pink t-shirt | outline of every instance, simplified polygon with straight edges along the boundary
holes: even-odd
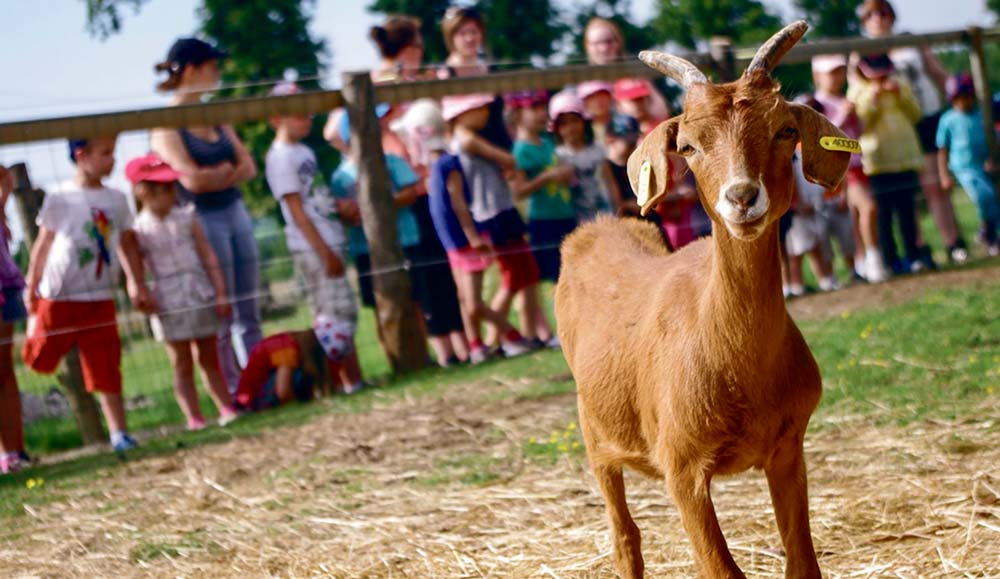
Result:
[[[860,119],[845,96],[832,94],[828,94],[817,91],[813,96],[824,108],[824,113],[831,123],[839,128],[850,138],[856,140],[860,138],[863,127]],[[860,154],[852,154],[849,167],[854,168],[860,168],[862,164]]]

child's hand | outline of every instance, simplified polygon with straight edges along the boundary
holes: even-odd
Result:
[[[232,312],[232,308],[226,295],[217,295],[215,299],[215,309],[217,314],[220,319],[224,320],[229,318]]]
[[[994,173],[995,169],[995,166],[992,160],[988,158],[984,162],[983,166],[985,171],[990,174]]]
[[[360,211],[357,201],[353,199],[336,199],[335,204],[337,214],[340,216],[341,220],[350,225],[359,225],[361,221]]]
[[[940,179],[940,183],[943,191],[947,192],[951,191],[955,184],[954,180],[950,174],[946,173],[941,175]]]
[[[343,262],[336,253],[328,249],[323,256],[325,267],[325,272],[328,278],[338,278],[344,276],[344,266]]]
[[[489,253],[490,249],[489,245],[479,236],[474,237],[469,239],[469,244],[471,248],[481,253]]]
[[[24,289],[23,298],[29,314],[37,314],[38,299],[37,289],[33,289],[29,287]]]
[[[136,309],[148,314],[156,313],[159,309],[155,299],[145,284],[134,284],[130,283],[128,289],[129,296]]]
[[[575,169],[572,165],[564,164],[545,170],[546,181],[564,184],[568,184],[575,178]]]

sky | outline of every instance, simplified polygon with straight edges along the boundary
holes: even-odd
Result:
[[[122,31],[103,42],[89,36],[85,28],[86,13],[84,0],[4,0],[4,26],[0,36],[0,67],[6,80],[0,92],[0,122],[164,105],[166,98],[153,91],[157,80],[152,65],[164,58],[171,43],[178,37],[195,33],[198,25],[195,12],[200,0],[150,0],[137,15],[126,8]],[[325,38],[333,55],[325,86],[335,88],[342,71],[372,68],[378,59],[366,31],[380,19],[364,10],[370,0],[317,0],[311,31],[316,38]],[[948,0],[948,10],[942,10],[940,0],[895,0],[899,29],[914,32],[941,31],[974,25],[991,26],[995,20],[985,8],[985,0]],[[0,164],[27,161],[35,182],[44,186],[73,175],[63,142],[44,142],[0,147]],[[121,173],[126,160],[148,149],[148,137],[142,132],[122,134],[119,139],[117,169],[108,183],[123,189],[127,186]],[[641,22],[651,16],[655,0],[633,0],[635,20]],[[766,5],[787,19],[793,17],[792,0],[764,0]],[[587,0],[556,0],[558,4],[569,8]]]

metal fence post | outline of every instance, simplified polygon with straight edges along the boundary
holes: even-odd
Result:
[[[97,404],[93,396],[87,392],[84,386],[78,350],[74,346],[63,360],[58,376],[58,380],[66,393],[68,402],[76,420],[84,446],[99,443],[105,439]],[[43,191],[33,187],[25,163],[18,163],[11,167],[15,177],[15,187],[14,194],[17,204],[27,247],[32,247],[38,233],[36,219],[45,195]]]
[[[345,73],[342,91],[351,127],[350,154],[357,164],[358,200],[364,232],[369,244],[376,305],[376,316],[382,346],[394,372],[398,374],[423,368],[427,362],[427,349],[416,308],[411,295],[411,285],[408,273],[402,266],[406,261],[399,243],[396,222],[397,211],[393,203],[391,183],[381,142],[381,130],[375,111],[374,88],[368,72]]]

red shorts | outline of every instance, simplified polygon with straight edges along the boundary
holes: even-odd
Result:
[[[849,185],[859,185],[867,187],[869,183],[869,179],[861,167],[849,167],[847,174],[846,180]]]
[[[516,292],[540,282],[540,271],[531,249],[527,242],[522,237],[520,240],[511,242],[494,248],[501,277],[501,284],[505,289]]]
[[[493,260],[492,256],[487,253],[481,252],[469,246],[455,250],[450,250],[447,252],[449,264],[452,269],[467,273],[477,273],[485,271],[489,267]]]
[[[48,374],[55,371],[60,361],[75,345],[78,349],[84,382],[87,391],[114,394],[120,394],[122,390],[122,380],[120,368],[121,348],[116,321],[115,303],[111,300],[90,302],[56,301],[41,299],[38,304],[30,334],[26,338],[22,353],[23,360],[28,367],[37,372]]]

